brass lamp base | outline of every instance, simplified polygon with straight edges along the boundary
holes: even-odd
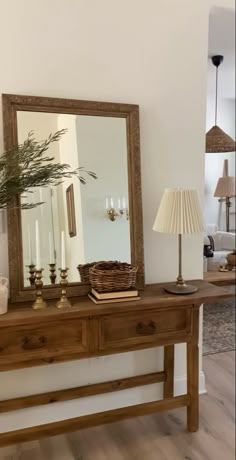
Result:
[[[178,234],[179,260],[179,273],[177,278],[176,283],[170,284],[166,287],[163,289],[167,292],[172,294],[183,295],[191,294],[195,293],[198,289],[196,286],[188,284],[185,282],[182,276],[182,234]]]
[[[195,293],[198,289],[196,286],[188,284],[183,283],[183,284],[174,283],[172,284],[171,284],[167,287],[164,288],[166,292],[179,295],[183,295]]]

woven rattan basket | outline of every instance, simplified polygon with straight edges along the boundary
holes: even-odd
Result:
[[[80,275],[81,282],[88,284],[90,284],[89,273],[90,268],[94,266],[97,263],[101,263],[97,261],[95,262],[94,262],[83,264],[79,264],[77,267],[78,270]]]
[[[131,264],[118,262],[119,261],[109,261],[107,262],[102,262],[94,264],[89,270],[89,277],[92,288],[99,292],[113,292],[126,290],[131,288],[135,286],[136,280],[137,267],[132,266]]]

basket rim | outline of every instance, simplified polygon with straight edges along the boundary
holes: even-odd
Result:
[[[136,266],[132,266],[131,264],[127,263],[123,263],[117,262],[117,268],[104,268],[99,268],[99,265],[105,264],[107,263],[108,267],[109,267],[109,262],[101,262],[100,263],[96,263],[89,271],[92,275],[92,273],[100,274],[104,274],[107,276],[113,276],[114,274],[125,275],[129,274],[130,273],[134,273],[138,271],[138,267]],[[118,267],[121,266],[126,266],[126,270],[120,270]],[[115,265],[115,262],[112,263]]]

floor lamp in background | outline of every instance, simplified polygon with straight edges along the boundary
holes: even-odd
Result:
[[[230,198],[236,195],[235,186],[235,177],[226,175],[224,176],[219,178],[217,184],[215,191],[214,196],[220,198],[219,202],[220,201],[225,201],[226,207],[226,231],[229,232],[230,230],[230,218],[229,220],[230,214],[230,208],[232,205]]]

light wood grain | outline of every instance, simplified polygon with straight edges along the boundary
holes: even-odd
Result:
[[[187,345],[187,393],[189,397],[190,403],[187,409],[187,422],[189,432],[194,432],[198,430],[199,426],[199,348],[198,344],[199,340],[199,308],[195,307],[193,311],[192,326],[192,332],[191,341]]]
[[[147,414],[151,414],[155,412],[161,412],[186,406],[190,403],[187,395],[183,395],[152,402],[135,405],[112,410],[105,411],[89,415],[82,416],[60,421],[32,427],[0,434],[0,446],[8,445],[12,442],[15,443],[29,441],[43,438],[49,435],[54,436],[60,434],[83,429],[112,422]]]
[[[123,348],[128,345],[137,344],[143,339],[151,343],[157,339],[161,338],[163,334],[167,335],[173,333],[190,334],[191,316],[192,310],[191,306],[183,308],[179,304],[179,309],[157,312],[159,311],[148,310],[135,314],[133,313],[124,315],[114,315],[101,318],[99,331],[99,349],[104,350]]]
[[[10,411],[49,404],[91,396],[137,387],[156,383],[165,382],[166,378],[165,372],[158,372],[115,380],[96,384],[92,384],[69,389],[56,391],[40,394],[7,400],[0,401],[0,413]],[[173,392],[172,394],[169,396],[173,396]]]
[[[9,312],[0,319],[0,371],[65,361],[160,346],[168,347],[164,359],[165,384],[164,389],[164,400],[152,403],[151,410],[149,405],[143,404],[136,407],[123,408],[98,414],[47,424],[0,435],[0,445],[6,445],[14,439],[18,442],[44,437],[113,421],[148,413],[154,409],[160,411],[178,407],[181,401],[173,397],[174,344],[187,343],[188,394],[183,396],[187,409],[189,431],[196,431],[198,427],[198,317],[200,304],[215,298],[226,298],[233,295],[223,289],[200,280],[192,281],[198,288],[197,292],[190,296],[175,296],[166,293],[165,286],[156,284],[145,287],[142,300],[127,303],[97,306],[82,297],[78,306],[61,311],[52,307],[40,312],[35,312],[31,309]],[[23,402],[28,407],[41,404],[50,404],[54,398],[47,394],[25,397],[23,401],[15,400],[3,402],[7,410],[18,407]],[[59,398],[72,399],[79,395],[79,388],[57,394]],[[104,382],[103,390],[112,391],[112,382]],[[83,392],[96,390],[90,386]]]
[[[164,398],[168,398],[173,396],[174,392],[174,345],[171,345],[164,348],[164,370],[166,375],[166,379],[164,383],[164,390],[163,394]]]
[[[54,321],[59,318],[62,320],[90,316],[101,316],[107,314],[115,314],[113,313],[136,311],[140,310],[142,311],[148,307],[156,311],[164,309],[172,308],[177,305],[179,307],[189,305],[198,305],[202,303],[217,301],[221,299],[233,297],[234,293],[222,287],[214,286],[210,283],[202,280],[190,280],[189,282],[197,287],[198,291],[189,296],[183,295],[173,295],[165,292],[164,287],[168,287],[168,283],[162,283],[147,285],[141,293],[141,300],[131,302],[117,303],[98,305],[94,304],[87,296],[81,297],[73,301],[73,307],[69,309],[57,309],[55,301],[48,301],[49,308],[42,310],[32,310],[32,303],[14,304],[9,303],[9,310],[7,314],[0,317],[0,328],[12,325],[23,324],[29,324],[41,322]]]
[[[234,403],[235,397],[234,380],[235,352],[228,352],[203,357],[203,363],[207,384],[208,394],[200,397],[200,428],[198,432],[192,434],[185,431],[185,410],[179,409],[172,413],[158,414],[115,423],[111,425],[102,426],[51,438],[15,445],[0,449],[0,460],[120,460],[225,460],[235,460],[235,430],[234,423],[235,407]]]

